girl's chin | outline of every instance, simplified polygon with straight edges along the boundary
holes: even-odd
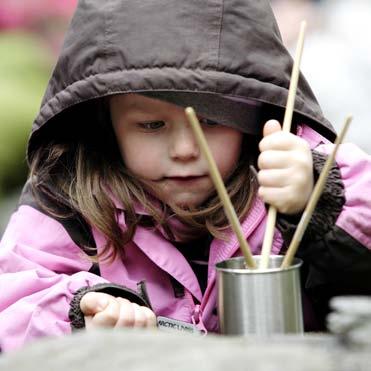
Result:
[[[166,202],[170,205],[174,205],[179,208],[185,210],[192,210],[196,209],[201,205],[204,200],[175,200],[172,202]]]
[[[188,210],[194,210],[198,208],[209,198],[212,191],[208,192],[202,192],[205,194],[186,194],[188,193],[178,195],[164,192],[157,192],[157,198],[163,202],[171,207],[174,206],[181,209]],[[172,195],[174,197],[168,197]]]

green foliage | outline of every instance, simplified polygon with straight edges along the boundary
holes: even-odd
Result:
[[[0,33],[0,40],[0,157],[0,199],[14,188],[21,186],[27,176],[27,168],[25,158],[27,141],[33,121],[37,114],[50,72],[51,68],[52,57],[46,46],[38,39],[30,34],[12,33]]]

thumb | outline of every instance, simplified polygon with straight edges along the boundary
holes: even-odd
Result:
[[[104,293],[90,292],[86,294],[85,294],[80,301],[80,308],[82,312],[83,312],[85,316],[93,316],[97,313],[102,311],[106,308],[109,303],[111,296]]]
[[[282,130],[280,123],[276,120],[270,120],[266,122],[263,129],[263,136],[265,137],[269,135]]]

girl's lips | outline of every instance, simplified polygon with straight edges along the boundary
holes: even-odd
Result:
[[[203,178],[203,176],[187,176],[185,177],[167,177],[167,179],[176,180],[183,180],[187,181],[188,180],[192,180],[196,179]]]
[[[204,179],[207,177],[204,175],[200,176],[195,176],[177,177],[178,176],[172,177],[167,177],[163,180],[167,181],[171,181],[179,183],[190,183],[199,181]]]

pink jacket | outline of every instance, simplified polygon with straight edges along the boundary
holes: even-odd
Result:
[[[205,328],[209,331],[217,331],[218,327],[216,313],[215,264],[230,257],[240,254],[236,237],[231,233],[228,242],[214,240],[211,244],[210,251],[207,288],[203,296],[197,278],[181,253],[159,233],[139,227],[133,241],[126,246],[126,257],[124,261],[118,258],[110,265],[100,263],[100,276],[89,272],[92,264],[58,221],[29,206],[21,205],[12,216],[0,244],[0,342],[2,351],[16,349],[36,338],[44,336],[57,336],[72,332],[68,314],[71,302],[77,290],[83,287],[89,287],[102,283],[114,283],[136,291],[138,282],[145,280],[150,304],[157,315],[194,323],[200,328]],[[371,246],[371,230],[369,221],[371,217],[371,158],[352,145],[344,144],[339,151],[337,161],[345,191],[345,203],[329,234],[336,228],[356,244],[361,259],[369,258]],[[265,205],[256,198],[251,211],[242,224],[244,233],[255,254],[259,254],[266,222]],[[298,134],[306,138],[312,147],[321,152],[328,153],[332,145],[309,127],[299,128]],[[186,290],[183,298],[175,297],[169,276],[178,281]],[[283,235],[276,229],[272,253],[279,254],[283,244]],[[93,227],[93,234],[98,250],[105,244],[105,238]],[[120,212],[119,224],[125,229],[124,212]]]

